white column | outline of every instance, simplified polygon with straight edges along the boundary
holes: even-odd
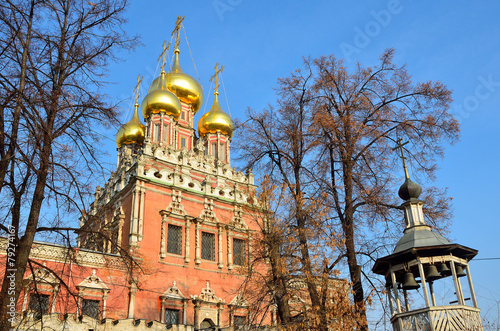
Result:
[[[164,130],[164,112],[160,112],[160,116],[159,133],[159,142],[160,146],[161,146],[165,145],[163,144],[164,138],[163,140]]]
[[[50,311],[50,313],[54,313],[55,312],[55,308],[56,300],[58,292],[60,285],[58,284],[54,286],[53,292],[52,303]],[[24,302],[23,303],[24,305]]]
[[[187,325],[187,309],[188,301],[187,299],[183,299],[183,324],[186,325]]]
[[[118,236],[116,246],[117,244],[117,250],[118,254],[122,255],[122,249],[121,251],[122,244],[123,226],[125,215],[123,214],[121,214],[117,216],[119,220],[118,232]]]
[[[452,258],[452,260],[450,262],[451,273],[453,277],[453,282],[455,285],[455,291],[457,294],[457,300],[459,305],[463,305],[464,303],[464,296],[462,292],[462,288],[460,285],[460,284],[459,280],[457,276],[457,272],[455,269],[455,263]]]
[[[433,281],[429,282],[429,286],[431,297],[433,307],[434,306],[436,306],[436,302],[435,295],[433,287],[433,282],[431,282]]]
[[[420,275],[422,287],[424,291],[424,296],[425,302],[427,307],[430,307],[431,305],[430,303],[428,291],[425,279],[425,275],[424,270],[422,264],[420,260],[418,260],[418,267]]]
[[[129,234],[130,241],[130,245],[135,246],[137,243],[138,218],[139,200],[139,194],[140,190],[138,186],[135,186],[133,189],[132,210],[130,220],[130,236]]]
[[[140,189],[140,200],[139,219],[139,241],[142,240],[143,236],[143,231],[144,221],[143,223],[144,215],[145,195],[145,190],[142,186]]]
[[[463,305],[464,305],[463,293],[462,293],[460,284],[456,273],[455,264],[453,260],[453,258],[450,262],[450,265],[454,282],[457,298],[458,304]]]
[[[478,308],[478,306],[474,289],[470,272],[470,269],[468,263],[465,267],[466,269],[467,276],[469,287],[471,294],[472,301],[475,308]]]
[[[219,223],[217,224],[218,226],[218,268],[221,269],[223,268],[223,258],[222,243],[223,225]]]
[[[199,265],[201,262],[201,252],[200,233],[200,220],[196,219],[195,234],[196,239],[195,240],[195,264]]]
[[[166,250],[167,222],[167,218],[168,212],[161,211],[160,213],[162,217],[161,231],[160,250],[160,258],[162,258],[162,259],[166,257]]]
[[[81,315],[82,298],[83,293],[81,287],[79,290],[77,304],[77,317]]]
[[[24,289],[24,295],[22,307],[22,312],[24,312],[27,308],[27,302],[29,291],[29,286],[26,286]]]
[[[253,245],[252,247],[253,240],[251,230],[248,230],[248,259],[248,267],[251,268],[252,259],[253,249]]]
[[[135,302],[135,294],[137,290],[137,286],[136,286],[135,282],[132,282],[130,286],[129,293],[129,302],[128,317],[129,319],[133,319],[134,318]]]
[[[233,269],[233,265],[232,246],[232,233],[229,226],[227,228],[227,242],[228,262],[227,260],[228,270],[229,270]]]
[[[396,300],[396,303],[397,313],[402,313],[400,300],[399,298],[399,294],[397,288],[396,278],[391,266],[390,274],[391,273],[392,288],[393,290],[394,296]]]
[[[105,289],[104,291],[103,289],[103,306],[102,315],[102,319],[105,319],[106,317],[106,306],[108,294]]]
[[[405,304],[405,308],[407,312],[410,311],[410,308],[408,300],[407,291],[406,289],[403,289],[403,293]]]
[[[389,316],[393,317],[392,316],[395,312],[394,301],[393,303],[392,293],[390,289],[387,289],[387,295],[390,308],[391,315]]]
[[[189,217],[186,217],[185,219],[186,223],[185,228],[185,256],[184,260],[185,264],[189,264],[190,260],[190,229],[191,223]]]
[[[161,323],[165,323],[165,297],[161,297],[161,302],[160,319]]]

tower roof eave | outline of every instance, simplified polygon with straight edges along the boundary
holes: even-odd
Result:
[[[459,244],[449,244],[445,245],[434,245],[430,246],[414,247],[403,250],[381,258],[377,259],[372,269],[373,272],[377,274],[384,275],[391,265],[394,265],[410,261],[418,257],[442,256],[451,254],[454,256],[469,260],[473,259],[478,254],[478,250],[473,249]]]

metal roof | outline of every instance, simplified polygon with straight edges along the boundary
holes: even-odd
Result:
[[[451,243],[445,238],[441,235],[431,230],[428,225],[423,225],[410,228],[405,230],[405,234],[403,236],[398,242],[394,250],[393,254],[412,248],[434,246],[447,245]]]

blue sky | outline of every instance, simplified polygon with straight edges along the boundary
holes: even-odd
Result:
[[[478,258],[500,257],[500,220],[495,216],[496,192],[500,187],[500,180],[496,165],[500,160],[500,154],[494,142],[498,135],[500,95],[500,21],[498,17],[500,1],[445,1],[441,2],[421,1],[284,1],[276,2],[243,0],[163,1],[134,1],[127,13],[129,23],[124,27],[128,33],[141,35],[143,45],[134,52],[120,54],[124,61],[111,65],[108,80],[115,83],[105,92],[115,101],[130,98],[139,73],[144,76],[142,92],[146,91],[155,74],[159,73],[157,60],[163,41],[169,40],[177,15],[186,15],[184,25],[192,55],[205,93],[206,102],[195,119],[195,124],[204,111],[208,110],[214,98],[208,94],[210,86],[208,81],[216,61],[224,65],[222,107],[235,118],[243,119],[246,108],[261,109],[276,98],[273,89],[278,78],[285,76],[301,65],[303,57],[331,54],[345,58],[347,64],[354,65],[357,60],[366,65],[375,65],[384,48],[396,48],[395,63],[406,64],[414,81],[439,80],[454,91],[452,108],[461,123],[461,140],[454,146],[447,148],[445,158],[439,161],[438,179],[435,185],[448,188],[454,204],[454,223],[449,237],[453,241],[479,250]],[[500,260],[478,260],[471,262],[471,272],[483,313],[496,318],[499,305],[494,300],[500,300],[500,286],[496,276],[500,273]],[[182,32],[181,62],[184,72],[198,77]],[[106,148],[110,155],[109,164],[116,164],[114,132],[107,132]],[[130,118],[132,111],[132,101],[128,99],[122,105],[124,122]]]

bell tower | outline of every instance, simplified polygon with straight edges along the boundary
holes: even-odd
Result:
[[[386,280],[386,286],[391,315],[391,322],[395,331],[410,330],[432,330],[436,331],[465,330],[483,330],[480,313],[476,299],[469,266],[469,262],[477,255],[478,251],[459,244],[453,244],[432,229],[425,221],[422,207],[424,203],[418,199],[422,191],[421,187],[410,179],[407,171],[403,149],[404,144],[398,138],[398,144],[395,149],[399,148],[405,172],[405,180],[398,193],[399,197],[404,201],[400,207],[404,212],[406,226],[403,237],[399,240],[392,254],[378,259],[373,268],[373,272],[384,276]],[[437,303],[434,287],[435,282],[444,282],[448,277],[452,277],[456,300],[449,302]],[[423,306],[413,306],[416,302],[409,303],[408,291],[419,291],[423,292],[424,301]],[[465,299],[462,284],[462,279],[466,279],[468,284],[470,297]]]

